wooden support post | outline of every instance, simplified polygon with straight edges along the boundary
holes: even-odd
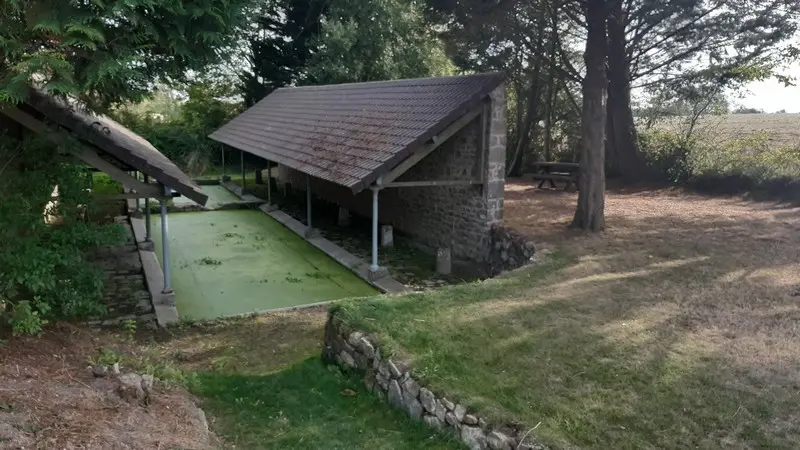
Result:
[[[312,223],[312,204],[311,183],[311,179],[310,175],[306,175],[306,182],[307,204],[307,226],[308,228],[307,233],[310,234],[313,228]]]
[[[267,196],[268,204],[272,206],[271,193],[271,184],[272,180],[271,169],[271,164],[268,164],[267,169]]]
[[[151,239],[151,220],[150,201],[150,197],[145,197],[144,203],[145,207],[145,220],[146,234],[145,241],[150,243]],[[144,177],[144,183],[147,184],[149,183],[149,176],[145,174]]]
[[[242,178],[241,191],[243,195],[245,191],[246,180],[245,182],[245,165],[244,156],[245,152],[241,150],[241,172]]]

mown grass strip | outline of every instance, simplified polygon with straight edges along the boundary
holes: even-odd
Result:
[[[414,450],[421,449],[462,449],[461,443],[439,434],[420,423],[411,421],[403,412],[392,409],[364,389],[358,380],[331,367],[326,367],[319,358],[311,358],[285,370],[263,375],[206,372],[197,374],[190,383],[192,392],[204,398],[203,407],[213,418],[213,428],[226,442],[240,449],[370,449]]]

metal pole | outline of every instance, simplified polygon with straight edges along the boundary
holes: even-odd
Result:
[[[138,196],[135,200],[137,214],[140,209],[140,200]],[[139,180],[139,173],[140,172],[136,171],[134,173],[136,180]]]
[[[167,216],[167,198],[171,195],[170,188],[164,185],[164,193],[165,197],[160,200],[161,209],[160,213],[161,217],[161,225],[162,243],[164,286],[162,293],[168,294],[172,292],[171,283],[170,256]]]
[[[151,240],[151,217],[150,204],[150,200],[149,196],[145,198],[144,202],[145,212],[145,218],[146,234],[145,241],[150,242]],[[144,174],[144,183],[149,183],[149,176]]]
[[[311,179],[310,175],[306,175],[307,187],[306,185],[307,199],[307,224],[309,233],[312,229],[312,207],[311,200],[312,202],[311,185]]]
[[[268,164],[267,171],[267,184],[268,204],[270,205],[272,204],[271,197],[271,178],[272,180],[271,171],[271,164]]]
[[[378,261],[378,206],[379,205],[378,200],[379,187],[372,187],[373,195],[372,231],[372,263],[369,269],[373,272],[377,272],[379,270]]]
[[[241,164],[242,182],[241,186],[242,190],[242,194],[244,194],[244,190],[246,182],[245,181],[245,170],[244,155],[244,151],[241,151]]]
[[[223,146],[221,149],[221,158],[222,166],[221,171],[220,182],[224,181],[225,173],[225,149]]]

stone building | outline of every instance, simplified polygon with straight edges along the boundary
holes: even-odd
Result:
[[[502,223],[505,162],[506,126],[503,78],[497,74],[477,75],[279,89],[211,135],[212,139],[279,164],[278,181],[337,204],[346,209],[373,219],[373,271],[379,271],[376,252],[378,224],[389,224],[431,250],[447,247],[456,259],[481,263],[491,259],[493,226]]]

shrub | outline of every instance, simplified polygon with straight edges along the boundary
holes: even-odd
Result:
[[[685,138],[677,133],[661,130],[654,130],[640,134],[640,145],[651,172],[661,177],[665,181],[678,184],[687,182],[692,177],[693,171],[691,156],[701,144],[694,140]]]
[[[164,87],[149,100],[135,105],[129,105],[116,111],[115,115],[118,120],[145,138],[169,158],[191,174],[198,175],[212,167],[219,166],[221,145],[206,137],[241,111],[241,103],[232,100],[233,88],[209,83],[197,83],[187,87],[188,99],[184,101],[163,92],[169,88]]]
[[[788,147],[777,147],[770,144],[769,133],[756,133],[745,137],[725,140],[713,134],[703,134],[686,138],[680,134],[664,130],[650,130],[640,134],[641,147],[651,168],[665,180],[677,184],[688,183],[702,190],[720,193],[733,194],[757,191],[769,191],[771,197],[790,198],[797,192],[800,181],[800,146]]]
[[[86,250],[96,246],[113,244],[122,241],[123,231],[118,225],[99,225],[85,222],[80,212],[92,202],[89,188],[91,173],[62,157],[56,146],[32,139],[21,140],[0,136],[0,182],[0,309],[0,317],[12,326],[14,333],[35,333],[50,319],[85,317],[105,312],[102,301],[102,272],[87,262],[85,256]],[[57,188],[58,200],[52,197]],[[70,141],[61,146],[72,145]]]

